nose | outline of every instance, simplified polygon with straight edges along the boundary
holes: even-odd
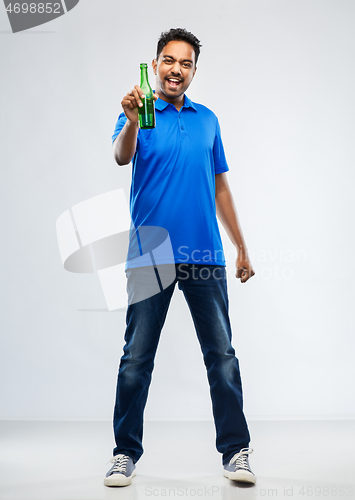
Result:
[[[179,62],[177,61],[176,60],[172,68],[171,73],[173,73],[175,75],[180,75],[181,73],[181,67]]]

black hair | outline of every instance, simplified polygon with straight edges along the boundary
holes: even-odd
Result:
[[[157,44],[157,50],[156,59],[157,59],[165,46],[171,41],[183,41],[189,43],[193,48],[195,52],[195,66],[197,63],[198,57],[200,53],[200,47],[202,46],[199,40],[190,32],[183,28],[172,28],[168,31],[162,32]]]

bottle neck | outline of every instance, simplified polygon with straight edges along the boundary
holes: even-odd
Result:
[[[144,86],[149,86],[148,77],[148,70],[146,66],[144,67],[145,66],[141,67],[141,87]]]

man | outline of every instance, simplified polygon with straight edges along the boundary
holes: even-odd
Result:
[[[108,486],[122,486],[130,484],[135,473],[135,464],[143,453],[142,442],[143,414],[159,339],[176,282],[183,292],[191,312],[203,354],[209,381],[216,432],[216,447],[222,455],[225,476],[232,480],[256,483],[256,477],[250,469],[248,460],[250,435],[243,411],[242,388],[238,361],[231,343],[231,330],[228,313],[228,303],[225,262],[216,213],[237,250],[236,277],[244,283],[255,274],[250,263],[226,176],[229,169],[226,161],[217,118],[208,108],[189,100],[185,93],[194,77],[201,44],[193,34],[179,28],[163,33],[158,41],[156,57],[152,64],[156,80],[155,93],[156,127],[151,130],[138,129],[138,108],[142,106],[143,92],[137,84],[122,100],[123,113],[119,116],[113,138],[113,153],[118,165],[133,164],[130,202],[133,228],[156,227],[164,228],[169,234],[173,253],[174,281],[164,288],[159,281],[160,292],[138,301],[129,302],[127,311],[124,353],[121,359],[118,377],[114,419],[115,447],[113,451],[113,465],[106,475],[104,482]],[[147,267],[135,267],[134,260],[126,260],[127,292],[130,298],[135,287],[152,279]]]

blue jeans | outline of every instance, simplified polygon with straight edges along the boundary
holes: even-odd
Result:
[[[223,454],[222,460],[224,465],[236,453],[249,445],[250,437],[246,420],[243,411],[242,387],[238,361],[231,343],[231,329],[228,311],[228,302],[226,272],[225,266],[185,264],[175,264],[176,276],[172,284],[151,297],[129,305],[127,310],[124,353],[121,359],[119,368],[113,426],[116,444],[112,454],[123,453],[130,456],[135,463],[142,456],[143,414],[147,399],[156,350],[176,283],[183,292],[191,313],[203,356],[209,382],[216,433],[216,446],[218,451]],[[129,268],[126,272],[128,279],[126,290],[130,293],[131,274],[137,272]]]

